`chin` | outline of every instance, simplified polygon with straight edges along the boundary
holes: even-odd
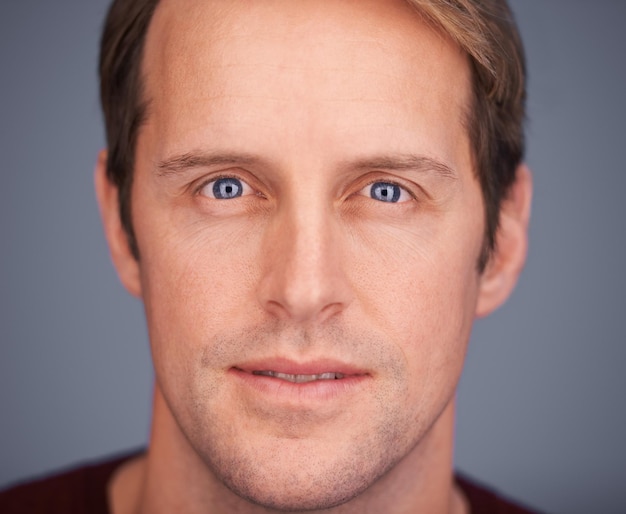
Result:
[[[249,503],[278,511],[287,512],[313,511],[333,508],[350,501],[368,488],[369,484],[361,477],[329,477],[325,479],[318,477],[311,477],[313,484],[305,478],[301,483],[294,483],[294,479],[279,483],[271,477],[259,477],[255,484],[250,480],[241,481],[229,480],[224,480],[225,485],[235,494]]]
[[[285,452],[275,451],[244,455],[240,454],[238,458],[224,458],[224,454],[204,460],[218,480],[237,496],[252,504],[284,512],[321,510],[339,506],[362,494],[388,472],[396,463],[397,459],[392,458],[390,454],[377,451],[376,448],[355,448],[350,453],[338,452],[331,458],[320,458],[321,451],[311,452],[309,448],[300,448],[300,452],[293,446],[290,451]]]

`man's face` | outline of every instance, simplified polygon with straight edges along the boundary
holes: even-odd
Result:
[[[443,37],[431,31],[404,2],[303,0],[231,1],[161,1],[150,28],[144,61],[148,118],[140,133],[132,194],[133,220],[141,256],[139,267],[141,290],[146,310],[158,388],[185,439],[216,477],[242,496],[264,504],[288,508],[331,506],[358,494],[401,460],[422,451],[441,414],[449,407],[461,371],[480,286],[476,266],[482,243],[484,208],[472,164],[465,119],[470,101],[470,72],[465,56]]]

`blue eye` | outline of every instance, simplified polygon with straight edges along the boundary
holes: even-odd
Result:
[[[384,182],[377,182],[370,185],[370,191],[369,193],[371,198],[380,201],[390,203],[395,203],[399,201],[403,191],[401,187],[396,184]]]
[[[217,199],[233,199],[242,196],[244,189],[244,184],[238,179],[229,177],[227,178],[221,178],[212,182],[212,188],[213,196]]]

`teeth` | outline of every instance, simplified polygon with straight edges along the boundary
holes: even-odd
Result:
[[[253,371],[252,374],[259,375],[268,376],[288,381],[294,383],[304,383],[319,380],[331,380],[340,379],[344,377],[342,373],[329,372],[318,374],[309,375],[303,374],[289,374],[266,370],[260,370],[258,371]]]

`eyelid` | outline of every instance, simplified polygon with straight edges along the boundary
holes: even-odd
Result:
[[[257,190],[250,185],[248,181],[234,173],[223,172],[216,175],[213,175],[202,180],[199,185],[194,188],[194,194],[204,196],[211,199],[217,199],[211,195],[203,193],[207,186],[219,180],[226,179],[233,179],[237,180],[243,184],[244,189],[241,196],[246,196],[252,194],[260,194]]]
[[[410,196],[410,199],[405,200],[396,202],[394,203],[403,203],[407,202],[411,200],[417,200],[417,197],[411,189],[406,184],[401,181],[392,178],[382,177],[377,177],[369,181],[357,191],[357,194],[360,194],[364,196],[369,196],[369,190],[366,194],[365,191],[373,185],[379,183],[390,184],[394,185],[398,187],[404,192]]]

